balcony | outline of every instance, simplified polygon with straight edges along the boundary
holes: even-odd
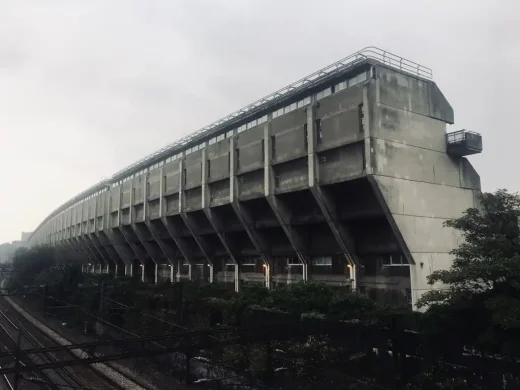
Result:
[[[482,152],[482,138],[481,134],[465,130],[460,130],[450,133],[446,134],[447,146],[447,153],[454,156],[464,156],[476,154]]]

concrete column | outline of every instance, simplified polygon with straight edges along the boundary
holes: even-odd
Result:
[[[173,285],[174,281],[174,269],[172,264],[169,265],[170,269],[170,281]]]
[[[118,266],[116,262],[114,269],[114,278],[117,279],[118,277]]]
[[[133,274],[133,268],[131,264],[125,264],[125,276],[130,276],[130,278]]]
[[[176,277],[176,281],[179,282],[181,278],[181,274],[180,271],[182,264],[181,260],[177,260],[177,268]]]
[[[270,289],[271,281],[271,268],[270,264],[264,264],[265,276],[265,287],[269,289]]]
[[[145,282],[145,264],[141,263],[140,265],[141,271],[141,282]]]
[[[209,264],[209,282],[212,283],[214,282],[214,268],[213,264]]]
[[[235,263],[235,273],[234,277],[235,285],[235,290],[236,292],[240,292],[241,290],[241,285],[239,264]]]

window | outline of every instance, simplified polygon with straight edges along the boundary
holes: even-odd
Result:
[[[257,124],[257,120],[254,120],[250,122],[247,125],[247,129],[249,129],[256,126]]]
[[[359,128],[360,133],[364,132],[364,108],[362,102],[358,107]]]
[[[284,114],[284,108],[281,108],[277,110],[272,113],[272,118],[275,118],[280,116]]]
[[[297,109],[297,104],[296,102],[291,104],[290,105],[285,107],[284,112],[287,113],[291,112]]]
[[[257,120],[258,124],[261,124],[267,122],[268,118],[267,115],[265,115],[263,116]]]
[[[228,172],[230,172],[230,166],[231,166],[230,162],[231,158],[230,159],[231,154],[232,153],[228,152]]]
[[[332,90],[331,87],[329,87],[321,91],[316,94],[316,100],[318,100],[328,96],[332,94]]]
[[[167,176],[165,176],[167,175],[163,176],[163,190],[161,191],[165,192],[167,187]]]
[[[338,92],[346,88],[347,88],[348,83],[346,82],[348,81],[345,81],[341,82],[335,85],[335,92]]]
[[[214,137],[209,140],[209,145],[211,145],[215,143],[216,142],[216,138]]]
[[[310,97],[307,97],[303,99],[299,101],[298,100],[297,107],[299,108],[303,107],[309,104],[310,104]]]
[[[237,133],[240,133],[246,130],[246,125],[244,125],[246,124],[242,125],[237,129]]]
[[[317,144],[321,144],[323,135],[322,134],[322,123],[321,118],[317,118],[315,121],[316,133],[316,142]]]
[[[236,151],[235,155],[236,161],[236,167],[238,171],[240,164],[240,149],[237,148]]]
[[[287,259],[287,265],[292,266],[300,266],[302,265],[301,261],[297,258],[292,258],[292,257]]]
[[[211,161],[209,158],[207,161],[207,177],[210,178],[211,176]]]
[[[332,267],[332,257],[326,256],[328,257],[317,257],[312,259],[312,265],[315,266],[323,266]]]
[[[307,123],[304,124],[304,130],[303,128],[304,134],[304,147],[305,151],[308,151],[308,136]]]
[[[271,150],[272,154],[271,158],[274,159],[276,154],[276,139],[274,135],[272,135],[271,138]]]
[[[187,182],[187,174],[186,169],[183,169],[183,182],[185,186]]]
[[[225,138],[225,134],[219,134],[221,135],[217,136],[217,140],[216,138],[217,142],[218,142],[224,139]]]
[[[225,136],[226,138],[230,138],[233,137],[234,133],[234,130],[229,130],[231,131],[227,131]]]
[[[265,142],[263,138],[261,141],[261,161],[264,162],[265,160]]]
[[[391,254],[389,255],[385,255],[381,256],[381,263],[383,267],[396,266],[407,266],[409,265],[405,257],[401,254]]]
[[[135,188],[132,188],[132,200],[135,201]]]
[[[256,259],[254,258],[245,258],[244,260],[243,258],[241,265],[244,266],[256,266]]]

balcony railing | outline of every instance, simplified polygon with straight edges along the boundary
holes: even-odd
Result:
[[[458,131],[453,132],[446,135],[447,148],[447,152],[452,155],[463,156],[481,153],[483,148],[482,143],[482,138],[481,134],[463,129]]]

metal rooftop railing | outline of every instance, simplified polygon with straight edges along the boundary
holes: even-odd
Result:
[[[126,174],[131,174],[136,168],[156,160],[160,157],[176,151],[191,143],[212,133],[225,125],[279,101],[288,96],[311,87],[326,78],[345,71],[366,60],[371,60],[421,78],[432,79],[434,74],[431,69],[376,47],[367,47],[309,75],[254,102],[188,135],[141,159],[117,172],[113,176],[94,185],[76,196],[61,206],[46,218],[39,227],[56,214],[106,185]]]

